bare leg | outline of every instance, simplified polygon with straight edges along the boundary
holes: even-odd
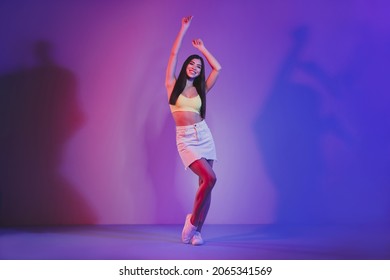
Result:
[[[191,224],[198,227],[198,230],[201,230],[209,209],[211,200],[211,192],[216,182],[216,177],[214,172],[212,168],[212,161],[209,162],[203,158],[196,161],[189,166],[194,173],[199,176],[199,181],[200,185],[196,194],[192,214],[191,220]]]
[[[211,191],[210,194],[206,197],[203,208],[202,208],[200,213],[200,217],[197,229],[198,232],[201,232],[202,228],[209,210],[211,203]],[[213,160],[207,160],[211,167],[213,167]],[[199,178],[199,187],[202,183],[202,180],[203,179]]]

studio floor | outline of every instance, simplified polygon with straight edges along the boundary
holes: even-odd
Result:
[[[7,260],[156,260],[250,260],[258,259],[281,260],[390,260],[390,227],[376,226],[302,226],[248,225],[205,225],[202,235],[206,242],[203,246],[195,246],[182,244],[180,240],[181,225],[96,225],[92,226],[68,226],[0,228],[0,259]]]

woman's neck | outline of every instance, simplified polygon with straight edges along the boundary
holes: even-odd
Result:
[[[191,79],[187,79],[185,88],[193,87],[193,80]]]

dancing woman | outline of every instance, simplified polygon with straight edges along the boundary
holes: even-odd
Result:
[[[199,186],[195,198],[192,213],[187,215],[182,233],[182,241],[194,245],[200,245],[204,243],[201,234],[202,227],[205,221],[211,202],[211,193],[216,181],[216,176],[213,169],[213,162],[217,159],[213,137],[205,121],[206,105],[206,96],[215,83],[219,74],[221,67],[219,63],[207,49],[201,39],[196,39],[192,41],[192,45],[201,52],[213,70],[205,80],[205,67],[203,58],[196,54],[188,57],[184,62],[178,77],[176,78],[175,73],[177,62],[177,56],[182,43],[183,38],[192,21],[193,16],[183,17],[181,28],[175,40],[171,51],[166,73],[166,79],[165,83],[168,95],[171,112],[176,125],[176,141],[179,154],[186,169],[189,168],[199,177]]]

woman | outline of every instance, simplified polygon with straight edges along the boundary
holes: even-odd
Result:
[[[166,73],[166,86],[170,107],[176,126],[176,140],[179,153],[186,169],[189,167],[199,178],[199,187],[196,194],[192,213],[187,215],[182,233],[182,241],[194,245],[199,245],[203,244],[203,240],[201,236],[201,231],[209,209],[211,200],[211,192],[216,182],[216,176],[213,170],[213,163],[216,159],[216,155],[214,143],[211,133],[205,121],[206,99],[206,94],[214,85],[221,69],[220,65],[218,62],[205,47],[201,39],[196,39],[192,41],[193,46],[202,53],[212,68],[210,75],[205,80],[205,68],[203,58],[197,55],[192,55],[184,62],[180,74],[176,80],[175,73],[177,62],[177,55],[184,36],[191,23],[193,16],[183,17],[181,28],[174,42],[171,52]]]

